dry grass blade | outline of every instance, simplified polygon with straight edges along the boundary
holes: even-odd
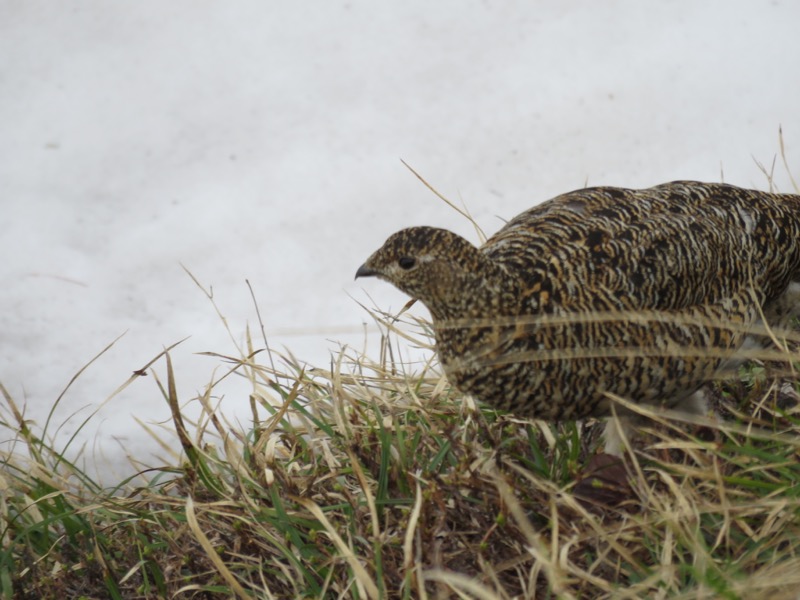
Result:
[[[409,516],[408,526],[405,532],[403,546],[403,568],[409,578],[412,574],[418,578],[420,573],[413,573],[417,557],[414,553],[414,540],[421,512],[422,504],[422,491],[418,481],[415,488],[415,496],[413,508]],[[420,596],[424,595],[424,586],[420,591]]]
[[[558,518],[553,521],[552,547],[548,549],[537,532],[533,528],[524,511],[510,487],[503,478],[496,475],[494,477],[500,495],[524,536],[527,543],[527,550],[541,567],[554,593],[567,600],[575,597],[568,590],[568,581],[559,562],[558,533]]]
[[[307,510],[321,523],[336,546],[341,556],[348,564],[352,570],[357,583],[362,586],[370,598],[377,599],[381,597],[378,588],[361,563],[352,548],[346,544],[335,528],[327,518],[317,504],[310,500],[303,498],[296,498],[297,502]]]
[[[789,177],[793,187],[795,193],[800,193],[800,187],[796,181],[789,166],[784,142],[782,127],[779,127],[779,139],[780,153],[783,163],[786,172]]]
[[[415,170],[407,163],[401,159],[402,164],[408,169],[432,192],[440,199],[446,203],[446,204],[468,220],[474,227],[481,243],[485,242],[486,238],[485,234],[471,215],[464,207],[464,209],[460,208],[440,193],[432,186]]]
[[[194,502],[191,497],[187,497],[186,502],[186,515],[187,523],[193,535],[205,552],[208,558],[214,565],[238,598],[249,600],[251,597],[238,582],[225,563],[220,557],[215,548],[208,538],[202,530],[197,519],[195,512]]]

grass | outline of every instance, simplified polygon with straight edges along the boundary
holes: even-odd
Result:
[[[6,410],[2,424],[15,443],[2,457],[0,592],[6,598],[588,598],[796,598],[800,585],[800,420],[793,396],[773,383],[768,363],[749,366],[740,381],[714,387],[727,420],[714,422],[712,436],[661,417],[627,461],[623,475],[586,476],[598,442],[595,423],[552,425],[521,420],[475,405],[452,390],[430,363],[413,370],[390,360],[389,333],[379,363],[344,348],[328,370],[305,371],[288,361],[275,369],[272,355],[255,352],[252,341],[230,369],[251,381],[252,429],[233,429],[213,407],[214,384],[195,400],[203,407],[201,419],[191,424],[182,413],[169,350],[148,366],[171,412],[184,461],[151,473],[148,485],[133,487],[132,480],[103,489],[46,443],[3,388]],[[407,323],[403,331],[415,331],[426,342],[419,323]],[[589,489],[589,502],[575,494],[579,484]],[[378,315],[385,331],[398,327]]]
[[[476,405],[447,385],[433,362],[411,365],[395,360],[394,344],[429,344],[425,322],[373,314],[384,335],[377,360],[344,347],[327,369],[304,370],[291,359],[257,347],[250,335],[234,357],[217,355],[229,365],[229,376],[245,377],[251,386],[252,421],[246,430],[230,425],[214,406],[215,382],[198,397],[186,398],[177,391],[171,347],[131,377],[150,374],[171,411],[176,441],[182,449],[182,462],[149,471],[145,486],[134,477],[104,488],[48,442],[49,420],[40,428],[28,421],[3,385],[0,423],[7,441],[0,456],[0,598],[186,598],[631,598],[797,598],[800,591],[800,408],[797,402],[796,349],[754,357],[735,381],[711,385],[721,419],[690,426],[658,413],[622,464],[598,461],[599,423],[557,425],[523,420]],[[181,406],[199,404],[201,416],[192,423]]]

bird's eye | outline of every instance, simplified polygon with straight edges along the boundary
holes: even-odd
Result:
[[[414,258],[405,256],[404,257],[400,257],[398,261],[398,265],[404,270],[409,270],[414,267],[416,262]]]

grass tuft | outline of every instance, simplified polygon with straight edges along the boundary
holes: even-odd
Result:
[[[232,428],[211,402],[216,382],[191,401],[200,405],[202,416],[192,424],[180,410],[185,401],[176,387],[172,351],[165,351],[148,367],[170,410],[183,461],[152,472],[146,485],[134,487],[131,480],[104,489],[48,445],[3,388],[6,437],[14,439],[3,454],[0,475],[0,595],[9,598],[232,598],[635,598],[790,598],[800,589],[800,414],[786,363],[780,365],[781,385],[775,384],[770,362],[752,363],[734,383],[712,385],[725,420],[709,420],[701,431],[659,414],[620,472],[587,477],[596,454],[599,426],[592,422],[557,425],[521,420],[476,405],[450,388],[430,362],[412,366],[390,360],[394,328],[425,346],[425,332],[418,321],[390,322],[375,314],[386,334],[380,362],[343,348],[329,370],[311,369],[246,348],[239,358],[227,357],[231,370],[252,382],[250,429]]]

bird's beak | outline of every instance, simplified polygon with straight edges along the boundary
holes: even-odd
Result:
[[[358,269],[355,275],[355,278],[363,277],[378,276],[379,272],[366,266],[366,264],[362,264]]]

